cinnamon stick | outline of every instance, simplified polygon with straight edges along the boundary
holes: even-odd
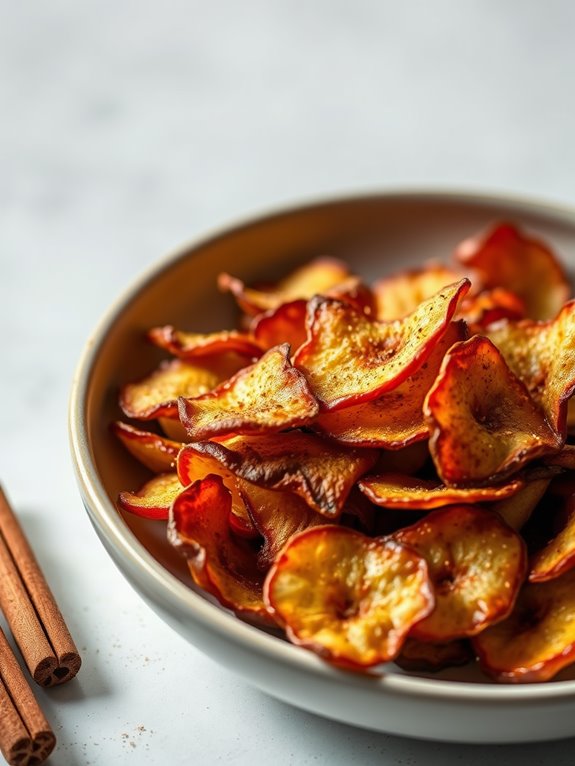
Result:
[[[0,630],[0,750],[11,766],[31,766],[42,763],[52,751],[57,741],[26,680],[2,630]]]
[[[13,512],[3,491],[0,486],[0,605],[32,677],[39,684],[47,687],[66,682],[75,676],[81,666],[81,659],[61,613],[25,536]]]

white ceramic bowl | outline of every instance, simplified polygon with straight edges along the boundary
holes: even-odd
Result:
[[[567,672],[552,683],[514,686],[496,685],[469,669],[446,672],[435,678],[404,674],[392,665],[382,677],[371,678],[334,669],[309,652],[239,620],[193,587],[185,569],[164,540],[162,525],[119,515],[113,502],[119,490],[138,486],[145,474],[110,435],[109,423],[120,416],[116,403],[118,386],[147,373],[156,365],[161,355],[142,340],[145,329],[165,322],[200,331],[230,326],[234,316],[231,298],[217,294],[214,278],[223,269],[248,280],[272,278],[318,254],[333,254],[349,261],[353,269],[369,279],[432,258],[447,259],[457,241],[494,221],[505,217],[533,230],[553,244],[569,267],[575,265],[575,212],[540,203],[500,197],[452,193],[398,193],[330,201],[277,213],[236,226],[180,249],[134,285],[108,313],[86,346],[73,386],[70,413],[72,451],[83,501],[100,539],[126,578],[161,618],[207,654],[273,696],[326,717],[383,732],[444,741],[493,743],[553,739],[573,735],[575,715],[575,680]]]

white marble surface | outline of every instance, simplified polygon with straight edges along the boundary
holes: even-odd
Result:
[[[574,4],[567,0],[535,2],[293,0],[152,2],[51,0],[43,2],[0,0],[0,313],[1,328],[0,475],[43,564],[84,656],[84,667],[76,682],[40,696],[60,741],[51,762],[68,766],[127,764],[402,764],[406,766],[476,766],[488,759],[510,765],[572,764],[573,742],[499,748],[428,744],[365,732],[317,718],[273,701],[216,666],[164,626],[129,588],[103,551],[84,514],[73,479],[66,435],[67,400],[72,373],[84,341],[106,307],[137,274],[179,242],[242,215],[281,203],[340,191],[411,186],[497,189],[575,203]]]

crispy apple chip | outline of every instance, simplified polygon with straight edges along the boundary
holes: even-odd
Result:
[[[511,611],[519,589],[525,577],[526,565],[525,546],[521,538],[494,513],[477,507],[461,505],[434,511],[418,522],[394,533],[393,538],[415,550],[427,560],[436,602],[434,611],[413,628],[411,635],[420,640],[442,642],[474,635],[488,626],[506,617]]]
[[[168,351],[175,356],[188,361],[208,356],[231,352],[250,357],[259,357],[262,353],[262,348],[258,342],[248,334],[233,330],[229,331],[222,331],[205,334],[180,331],[169,325],[152,328],[148,333],[148,337],[155,345]]]
[[[511,372],[497,348],[486,337],[474,336],[470,340],[454,345],[445,357],[441,371],[433,387],[428,393],[424,408],[431,434],[430,451],[439,475],[446,484],[481,483],[494,482],[517,470],[528,461],[560,448],[560,441],[518,378]]]
[[[319,407],[303,374],[292,366],[289,359],[289,344],[283,344],[268,351],[256,363],[241,370],[233,377],[206,394],[193,398],[179,398],[180,419],[192,441],[200,441],[217,435],[255,433],[271,433],[307,424],[318,414]]]
[[[450,505],[491,502],[514,495],[525,485],[521,479],[515,479],[499,485],[469,488],[448,487],[434,480],[429,480],[393,473],[374,476],[367,476],[359,481],[359,489],[374,503],[382,507],[404,509],[430,510]]]
[[[283,279],[267,288],[256,289],[247,287],[241,280],[224,273],[219,276],[218,285],[222,291],[228,291],[232,293],[241,309],[247,314],[251,316],[277,308],[282,304],[301,299],[307,300],[316,294],[320,295],[349,279],[351,275],[346,265],[342,262],[332,258],[324,257],[313,260],[297,269]]]
[[[560,531],[542,548],[534,553],[530,560],[530,569],[528,577],[531,582],[543,582],[559,576],[575,567],[575,505],[572,499],[568,504],[568,513]]]
[[[469,641],[460,639],[441,643],[424,642],[408,637],[403,646],[400,655],[393,661],[401,668],[408,671],[437,672],[448,667],[458,666],[466,664],[475,658]]]
[[[431,263],[421,268],[410,270],[386,277],[377,281],[372,288],[376,301],[376,309],[375,316],[382,321],[390,321],[403,318],[415,311],[421,304],[441,291],[444,287],[461,279],[463,275],[449,268],[438,263]]]
[[[373,321],[365,314],[338,300],[318,297],[311,300],[308,306],[308,339],[295,354],[294,364],[304,372],[316,397],[327,411],[371,400],[397,387],[418,369],[429,357],[440,338],[446,333],[460,298],[468,291],[469,281],[464,279],[459,282],[448,286],[422,304],[406,318],[389,322]]]
[[[126,416],[141,420],[160,418],[177,418],[178,412],[177,400],[180,396],[189,397],[201,395],[215,388],[218,384],[227,379],[241,368],[242,363],[238,363],[238,357],[226,355],[204,363],[190,363],[176,359],[163,362],[156,370],[139,382],[129,384],[123,387],[120,393],[120,406]]]
[[[433,596],[428,582],[427,567],[423,559],[413,551],[391,540],[371,539],[351,530],[335,526],[323,526],[306,530],[291,539],[268,574],[264,586],[264,599],[270,613],[285,629],[291,641],[314,651],[329,661],[357,668],[372,666],[396,657],[409,630],[433,609]]]
[[[339,442],[395,450],[400,449],[427,438],[429,434],[428,427],[424,420],[423,406],[426,395],[436,378],[445,354],[453,344],[467,338],[465,322],[451,322],[444,336],[438,340],[430,356],[415,373],[393,390],[376,399],[353,406],[321,414],[316,420],[312,427]]]
[[[183,445],[179,442],[167,439],[155,433],[140,430],[128,424],[118,421],[113,423],[111,429],[130,453],[145,466],[156,473],[167,472],[174,469],[177,456],[179,451]]]
[[[263,618],[267,617],[262,598],[263,575],[257,565],[257,555],[250,543],[232,534],[229,523],[232,501],[231,494],[224,485],[221,477],[210,474],[203,479],[196,481],[180,493],[172,504],[168,529],[168,540],[186,556],[190,571],[195,582],[214,596],[225,606],[241,614]]]
[[[183,449],[178,462],[182,462],[190,450],[216,460],[231,473],[254,484],[267,488],[290,491],[303,498],[309,507],[329,518],[338,518],[354,483],[375,464],[377,453],[373,450],[342,448],[310,434],[299,431],[291,431],[283,434],[280,440],[276,435],[248,436],[236,436],[221,442],[198,442]]]
[[[570,288],[565,272],[550,249],[542,242],[525,235],[510,223],[499,223],[486,233],[466,239],[456,248],[455,257],[462,265],[475,271],[483,285],[488,288],[505,288],[515,293],[524,301],[528,316],[533,319],[544,320],[555,316],[570,295]]]
[[[563,668],[575,662],[575,569],[559,577],[544,583],[529,583],[522,588],[512,614],[505,620],[489,628],[474,639],[473,644],[484,671],[497,680],[510,683],[542,682],[551,679]]]
[[[265,572],[270,567],[277,555],[293,535],[310,527],[325,524],[325,518],[311,509],[300,497],[291,493],[266,489],[242,480],[238,480],[238,488],[254,526],[264,540],[263,544],[258,554],[258,564]]]
[[[170,506],[175,498],[183,489],[176,472],[159,474],[147,482],[135,493],[121,492],[118,498],[118,506],[123,510],[145,518],[156,520],[167,520]]]
[[[549,422],[558,434],[564,437],[567,429],[566,423],[568,402],[575,389],[575,300],[566,304],[555,319],[547,322],[538,322],[527,320],[516,322],[503,322],[489,328],[489,336],[493,343],[498,347],[512,371],[524,382],[532,397],[543,410]]]

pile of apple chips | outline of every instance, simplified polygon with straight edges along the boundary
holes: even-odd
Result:
[[[566,274],[547,245],[507,223],[460,243],[449,266],[436,264],[384,278],[369,287],[340,261],[319,257],[275,284],[252,287],[224,273],[218,285],[234,297],[242,314],[237,329],[202,334],[169,326],[151,328],[148,339],[171,355],[157,370],[120,391],[120,406],[131,423],[116,422],[113,429],[126,448],[156,475],[137,491],[120,493],[119,508],[147,518],[167,521],[168,540],[186,559],[195,582],[242,618],[282,628],[289,640],[344,668],[361,671],[392,660],[404,668],[427,671],[477,660],[490,677],[507,683],[545,681],[575,660],[575,447],[566,443],[570,425],[569,400],[575,388],[575,311]]]

